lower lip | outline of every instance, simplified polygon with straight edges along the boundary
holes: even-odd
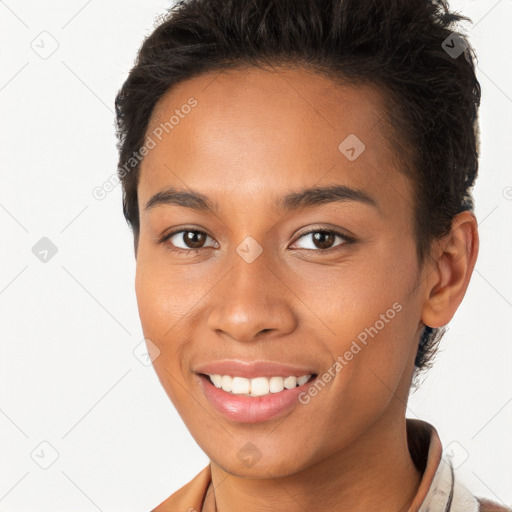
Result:
[[[307,389],[315,379],[315,377],[304,384],[292,389],[286,389],[277,393],[272,393],[259,397],[253,397],[233,394],[213,385],[209,377],[203,375],[199,375],[200,386],[203,392],[212,405],[223,415],[228,419],[244,423],[257,423],[266,421],[294,408],[299,403],[298,396]]]

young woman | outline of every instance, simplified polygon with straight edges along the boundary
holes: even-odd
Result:
[[[189,0],[175,5],[143,44],[135,64],[116,99],[124,214],[133,229],[137,263],[136,292],[143,330],[159,380],[190,431],[211,462],[194,479],[154,509],[159,512],[374,510],[397,512],[508,510],[500,505],[475,497],[455,476],[450,460],[443,458],[440,437],[430,423],[405,418],[408,395],[419,372],[429,366],[444,327],[453,317],[465,294],[478,254],[478,235],[470,191],[477,174],[479,84],[475,76],[472,48],[451,26],[460,19],[440,0]]]

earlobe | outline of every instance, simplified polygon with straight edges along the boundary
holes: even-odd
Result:
[[[438,251],[433,268],[426,277],[427,285],[425,289],[425,300],[422,313],[422,322],[431,327],[440,327],[445,325],[451,320],[464,297],[477,259],[479,244],[478,230],[476,218],[471,212],[465,211],[456,215],[452,223],[451,232],[438,242]]]

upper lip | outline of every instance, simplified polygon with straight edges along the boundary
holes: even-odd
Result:
[[[218,374],[223,375],[238,376],[247,378],[281,376],[281,377],[311,375],[315,373],[310,367],[302,366],[297,366],[271,361],[262,360],[254,361],[245,361],[233,359],[224,359],[200,364],[194,367],[193,372],[198,373],[212,375]]]

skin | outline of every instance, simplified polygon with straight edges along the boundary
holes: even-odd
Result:
[[[405,412],[418,340],[424,324],[436,327],[448,324],[465,294],[478,253],[477,219],[467,211],[455,217],[450,235],[432,244],[432,258],[419,268],[413,231],[412,182],[399,169],[392,146],[387,142],[381,94],[372,86],[335,85],[331,80],[299,67],[272,69],[251,68],[207,73],[179,84],[163,97],[154,110],[147,133],[165,121],[193,95],[198,104],[143,159],[139,184],[140,237],[137,246],[136,293],[144,335],[154,344],[154,367],[164,388],[195,440],[210,459],[216,506],[221,511],[281,511],[362,510],[406,511],[416,492],[422,475],[415,469],[407,447]],[[359,333],[373,324],[397,301],[403,308],[307,405],[297,405],[288,414],[254,425],[225,420],[207,401],[191,368],[200,363],[223,358],[262,359],[313,366],[319,375],[331,368],[336,357],[345,353]],[[351,200],[285,212],[272,205],[274,200],[302,188],[337,184],[362,189],[374,199],[379,207]],[[144,209],[151,196],[169,187],[201,192],[220,205],[215,214],[169,203]],[[173,228],[204,231],[207,235],[196,254],[173,253],[171,241],[158,243]],[[355,134],[367,147],[353,162],[346,158],[337,147],[350,134]],[[308,232],[335,228],[353,235],[356,241],[350,245],[338,237],[322,246]],[[250,235],[264,251],[250,264],[235,252],[238,245]],[[261,452],[261,459],[250,469],[239,460],[236,453],[249,441]],[[182,233],[171,239],[177,247],[187,248]],[[336,247],[324,254],[322,247]],[[165,502],[155,510],[166,510]]]

